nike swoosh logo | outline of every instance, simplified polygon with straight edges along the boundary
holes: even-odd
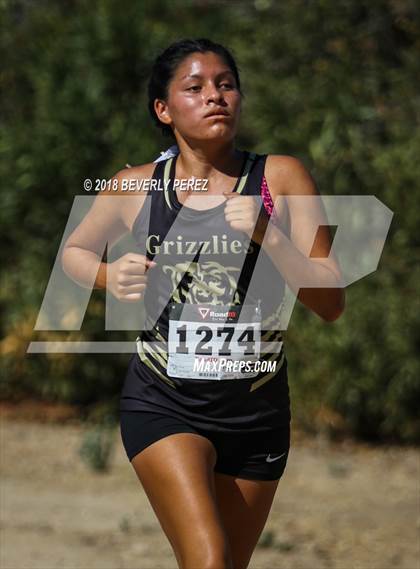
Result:
[[[287,453],[285,452],[280,455],[272,458],[269,453],[266,459],[267,462],[273,462],[279,459],[285,455]]]

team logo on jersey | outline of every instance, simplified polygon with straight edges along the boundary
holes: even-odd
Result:
[[[174,302],[197,304],[223,305],[229,303],[236,304],[240,304],[240,299],[237,289],[237,281],[235,273],[239,273],[241,270],[237,267],[224,266],[217,262],[213,261],[208,261],[201,263],[178,263],[174,265],[163,265],[162,269],[164,273],[170,276],[173,289],[173,293],[172,298]]]

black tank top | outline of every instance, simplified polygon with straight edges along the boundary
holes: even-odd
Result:
[[[133,225],[132,234],[138,246],[138,252],[157,262],[157,266],[148,271],[148,282],[144,298],[146,326],[137,339],[136,370],[163,386],[166,393],[179,391],[193,397],[195,392],[202,400],[207,390],[210,398],[214,400],[215,391],[228,393],[234,385],[241,384],[241,389],[252,392],[277,376],[286,363],[279,323],[285,288],[284,281],[263,249],[242,232],[231,228],[224,215],[225,202],[205,210],[192,209],[180,203],[174,185],[176,157],[157,163],[153,175],[156,185],[151,190]],[[251,378],[232,380],[183,379],[167,375],[168,353],[167,349],[169,318],[174,305],[184,304],[213,306],[242,305],[246,299],[247,304],[259,306],[261,313],[261,342],[266,346],[272,345],[281,346],[280,351],[262,350],[260,359],[276,362],[276,371],[262,372]],[[259,196],[262,210],[261,189],[267,155],[245,152],[242,170],[233,191],[245,195]],[[145,404],[145,390],[141,394],[134,378],[128,374],[121,398],[121,409],[139,409],[143,406],[135,403],[141,399]],[[176,406],[176,393],[169,396]],[[189,397],[188,404],[193,400]]]

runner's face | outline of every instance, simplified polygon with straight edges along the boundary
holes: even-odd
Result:
[[[233,73],[229,67],[218,55],[211,52],[191,54],[179,65],[169,85],[167,105],[167,112],[175,132],[187,139],[204,140],[230,140],[235,136],[239,121],[241,106],[241,96]],[[222,114],[215,116],[205,116],[216,111]]]

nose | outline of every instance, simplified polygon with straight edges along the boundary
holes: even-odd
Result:
[[[224,101],[224,99],[223,92],[219,89],[218,89],[216,85],[212,83],[206,88],[205,95],[206,103],[213,102],[220,104],[220,103]]]

